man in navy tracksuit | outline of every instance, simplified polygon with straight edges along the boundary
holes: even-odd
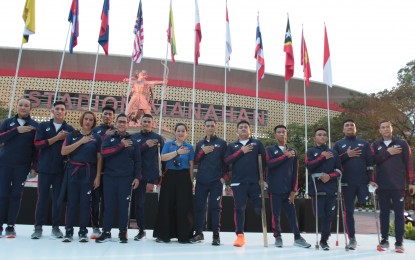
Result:
[[[234,216],[237,238],[234,243],[234,246],[241,247],[245,245],[244,231],[245,217],[245,213],[247,198],[251,198],[253,202],[255,211],[257,214],[261,214],[261,208],[262,204],[261,197],[261,192],[259,182],[259,174],[258,159],[258,155],[260,154],[262,158],[263,169],[265,169],[265,151],[262,143],[258,140],[251,138],[250,123],[242,119],[237,125],[238,140],[228,145],[225,156],[225,163],[232,166],[232,175],[231,184],[234,200]]]
[[[3,225],[5,221],[7,225],[5,232],[6,238],[14,238],[16,234],[14,227],[19,212],[23,189],[28,173],[31,171],[33,177],[37,174],[34,170],[35,164],[35,157],[36,152],[33,141],[38,123],[30,118],[31,105],[30,101],[26,99],[20,99],[17,104],[17,116],[4,120],[0,127],[0,144],[4,144],[0,151],[0,238],[2,237]]]
[[[103,179],[104,183],[104,219],[103,232],[95,241],[99,243],[105,242],[111,240],[111,229],[114,213],[118,212],[118,222],[120,243],[128,243],[127,233],[129,212],[128,212],[131,199],[131,189],[136,189],[139,184],[139,179],[141,179],[141,154],[139,144],[136,139],[127,132],[128,124],[128,120],[126,114],[118,114],[116,121],[116,125],[117,131],[113,134],[106,137],[103,142],[101,152],[104,159],[104,175]]]
[[[309,193],[313,199],[312,203],[314,212],[318,214],[319,221],[321,223],[321,234],[320,245],[323,250],[330,250],[327,241],[330,235],[330,229],[335,211],[336,199],[336,195],[338,188],[338,179],[342,173],[341,161],[337,153],[326,145],[328,138],[326,129],[320,128],[315,131],[314,141],[315,139],[316,146],[307,150],[305,162],[310,177],[309,186]],[[315,200],[317,195],[317,199],[318,209],[315,208]],[[314,174],[321,174],[318,178],[313,177],[313,173]],[[315,189],[314,185],[313,178],[317,187]]]
[[[287,131],[285,125],[277,125],[274,129],[275,137],[277,144],[275,145],[268,146],[266,150],[266,161],[268,172],[267,171],[268,191],[271,204],[273,221],[272,220],[276,247],[283,247],[283,242],[281,236],[280,215],[283,207],[290,223],[292,232],[294,235],[294,245],[305,248],[312,246],[301,237],[298,227],[296,212],[294,201],[298,185],[298,157],[296,151],[287,145]]]
[[[219,238],[222,206],[222,195],[223,185],[225,182],[225,175],[227,172],[227,167],[224,162],[224,158],[227,146],[226,142],[215,134],[217,127],[216,121],[213,119],[207,119],[205,122],[205,129],[206,137],[197,143],[195,154],[195,164],[199,165],[197,170],[195,192],[195,197],[196,201],[195,206],[195,234],[191,241],[193,243],[202,241],[204,238],[202,231],[205,223],[205,219],[206,201],[209,194],[209,205],[213,235],[212,245],[220,245],[220,236]]]
[[[415,194],[415,181],[413,175],[413,166],[411,150],[407,142],[392,135],[393,129],[390,121],[385,120],[380,123],[379,132],[383,136],[372,144],[373,159],[376,166],[376,176],[374,185],[378,187],[378,194],[380,210],[380,221],[382,240],[378,246],[378,250],[387,250],[389,247],[388,237],[389,229],[390,204],[392,200],[395,219],[395,250],[400,253],[404,252],[403,242],[404,234],[404,210],[405,204],[404,202],[406,183],[409,183],[409,191],[411,195]]]
[[[103,204],[102,189],[103,191],[102,178],[101,174],[101,185],[97,188],[92,190],[91,199],[91,219],[93,230],[91,235],[91,239],[97,239],[101,234],[99,227],[102,225],[101,221],[102,215],[100,211]],[[105,139],[106,136],[114,133],[115,129],[114,123],[115,113],[115,109],[111,106],[106,106],[102,108],[102,119],[103,123],[93,129],[93,132],[97,134],[101,137],[101,141]]]
[[[142,171],[142,178],[136,191],[135,194],[136,203],[135,208],[137,225],[139,230],[137,235],[133,239],[138,241],[144,238],[146,234],[145,230],[144,207],[146,195],[146,188],[148,183],[158,183],[160,171],[159,166],[159,146],[160,150],[164,145],[164,141],[162,137],[156,133],[152,132],[152,128],[154,123],[153,117],[149,114],[143,114],[141,121],[143,130],[133,136],[138,142],[141,151]]]
[[[59,228],[60,209],[57,204],[63,179],[64,169],[64,158],[61,154],[61,148],[64,140],[69,132],[75,131],[73,130],[75,129],[64,120],[66,113],[66,106],[64,102],[60,101],[56,101],[53,105],[52,112],[54,117],[49,121],[40,123],[37,129],[35,139],[35,146],[39,151],[39,155],[37,168],[38,176],[38,196],[35,214],[35,229],[31,239],[39,239],[42,235],[42,227],[44,223],[44,216],[49,197],[50,187],[52,185],[52,237],[57,238],[62,238],[63,234]]]
[[[345,137],[334,144],[333,149],[339,154],[342,164],[343,169],[342,184],[342,190],[345,204],[346,220],[346,230],[348,234],[349,240],[348,248],[352,250],[356,249],[357,243],[355,236],[355,229],[354,212],[356,195],[360,203],[366,203],[369,199],[368,185],[371,179],[373,168],[373,162],[372,155],[369,143],[363,140],[356,138],[356,126],[354,120],[348,119],[343,122],[343,132]]]

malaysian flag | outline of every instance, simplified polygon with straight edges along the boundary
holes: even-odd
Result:
[[[102,47],[105,53],[105,55],[108,55],[109,35],[109,0],[104,0],[104,2],[101,17],[101,24],[98,42]]]
[[[257,18],[256,41],[255,56],[255,57],[257,61],[258,82],[260,82],[264,77],[265,67],[265,63],[263,50],[262,39],[260,28],[259,19],[259,15]]]
[[[69,48],[70,55],[71,54],[73,53],[73,49],[77,44],[77,38],[79,35],[79,4],[78,0],[73,0],[69,14],[68,21],[73,24],[72,25],[71,36]]]
[[[144,41],[143,22],[143,17],[141,0],[140,0],[138,10],[136,21],[134,28],[135,39],[134,40],[134,46],[133,51],[132,58],[135,63],[140,63],[141,60],[143,56],[143,45]]]

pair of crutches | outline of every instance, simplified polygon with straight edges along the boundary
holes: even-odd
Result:
[[[318,235],[319,231],[318,222],[319,217],[318,216],[318,196],[321,195],[326,195],[326,193],[319,193],[317,189],[316,183],[316,179],[318,179],[323,176],[323,173],[315,173],[311,175],[314,187],[315,195],[315,213],[316,239],[316,243],[315,247],[318,251],[319,247],[319,242]],[[338,179],[337,201],[337,235],[336,246],[338,246],[339,226],[339,210],[341,209],[342,214],[343,228],[345,229],[344,209],[343,200],[341,189],[341,178],[342,174]],[[345,250],[348,251],[347,242],[347,236],[345,231],[344,229],[345,243]]]

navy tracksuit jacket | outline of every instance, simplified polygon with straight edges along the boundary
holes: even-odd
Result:
[[[305,162],[309,175],[309,192],[313,199],[313,203],[312,201],[314,211],[318,213],[318,217],[322,220],[321,229],[321,240],[327,240],[330,235],[330,227],[335,211],[336,197],[336,193],[338,189],[338,183],[337,181],[342,172],[342,168],[340,159],[338,153],[324,145],[309,148],[307,151]],[[316,193],[312,177],[313,173],[325,173],[330,175],[330,179],[327,183],[323,183],[320,179],[315,179],[316,187],[318,193],[323,193],[324,195],[317,194],[318,209],[315,208],[315,200]],[[332,153],[334,157],[327,159],[322,154],[324,151]]]
[[[105,199],[104,208],[104,223],[103,227],[104,231],[110,231],[113,218],[115,212],[118,212],[118,226],[121,231],[127,231],[128,219],[129,214],[128,210],[131,199],[131,187],[133,179],[136,178],[140,180],[142,179],[141,170],[141,154],[139,144],[135,138],[128,134],[124,136],[120,136],[117,131],[113,134],[106,137],[103,142],[102,145],[101,153],[104,159],[104,195]],[[121,141],[123,138],[132,140],[132,145],[126,148]]]
[[[415,184],[413,173],[413,166],[411,150],[406,141],[395,137],[393,137],[390,144],[387,147],[384,142],[383,138],[377,140],[371,145],[374,162],[376,165],[376,176],[375,181],[378,185],[378,191],[380,211],[380,217],[382,238],[388,238],[389,228],[390,200],[392,202],[395,215],[395,224],[396,242],[402,242],[404,234],[404,199],[406,184]],[[397,147],[402,148],[402,152],[399,154],[392,155],[386,150],[390,147]]]
[[[342,181],[343,185],[342,190],[345,204],[346,220],[346,230],[350,238],[355,238],[355,224],[354,219],[355,199],[357,195],[359,203],[366,203],[369,199],[369,193],[367,185],[371,179],[373,171],[373,162],[371,150],[369,143],[363,140],[356,138],[356,136],[347,136],[333,144],[333,148],[339,155],[342,163],[343,171]],[[346,150],[351,149],[359,148],[361,155],[357,157],[349,157]]]
[[[52,186],[52,226],[59,226],[59,213],[58,200],[60,193],[63,178],[64,168],[64,161],[65,157],[61,155],[61,151],[63,140],[58,141],[50,145],[48,142],[49,139],[57,135],[59,131],[73,132],[75,129],[64,121],[59,129],[56,130],[52,119],[46,122],[41,122],[38,126],[35,138],[35,146],[39,151],[37,168],[38,176],[38,197],[35,215],[35,226],[42,226],[44,223],[44,214],[48,200],[51,184]]]
[[[298,227],[296,212],[294,204],[289,204],[289,196],[291,192],[297,192],[298,182],[298,164],[299,166],[297,152],[294,157],[288,158],[278,145],[274,145],[266,147],[266,155],[267,175],[268,189],[270,200],[273,220],[272,223],[275,237],[281,236],[280,215],[283,207],[289,219],[291,229],[296,239],[300,238],[300,233]],[[284,149],[288,151],[294,150],[286,145]]]
[[[244,229],[243,230],[245,219],[245,211],[247,198],[251,198],[253,202],[256,214],[260,214],[262,204],[260,187],[258,182],[259,180],[259,174],[258,161],[258,156],[260,153],[262,160],[262,166],[265,171],[265,150],[262,143],[258,140],[250,138],[247,144],[253,144],[253,150],[245,154],[241,149],[243,145],[239,140],[228,145],[225,155],[225,163],[232,166],[232,174],[231,185],[233,193],[235,208],[234,210],[235,218],[236,233],[239,234],[243,233]]]
[[[146,191],[146,187],[148,183],[157,183],[159,179],[159,160],[158,147],[157,145],[150,148],[146,143],[147,140],[152,139],[157,139],[160,146],[160,152],[164,145],[164,141],[162,137],[156,133],[152,132],[148,132],[140,131],[140,132],[133,135],[133,136],[137,141],[140,147],[141,154],[142,168],[142,178],[140,181],[139,187],[135,190],[135,196],[136,202],[135,209],[136,215],[137,225],[140,230],[145,230],[145,225],[144,210]]]
[[[212,231],[218,236],[220,232],[220,225],[222,206],[221,202],[222,200],[222,191],[223,185],[220,179],[226,177],[227,171],[227,166],[224,162],[224,158],[227,146],[226,142],[222,139],[214,135],[209,141],[205,138],[197,143],[195,154],[195,165],[198,165],[196,177],[195,196],[196,201],[195,206],[195,229],[196,233],[202,233],[205,222],[205,215],[206,201],[209,194],[209,207],[211,218]],[[214,148],[212,152],[205,154],[202,149],[204,146],[213,146]]]
[[[25,182],[30,169],[35,167],[36,156],[36,152],[33,141],[38,123],[29,117],[25,118],[24,126],[32,126],[34,130],[24,133],[19,133],[16,127],[20,126],[17,115],[14,117],[4,120],[0,127],[0,144],[4,144],[0,151],[0,228],[5,221],[9,225],[14,225],[16,221],[20,207],[20,203]]]

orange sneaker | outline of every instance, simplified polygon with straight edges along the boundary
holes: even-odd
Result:
[[[241,247],[245,246],[245,241],[244,234],[239,234],[238,233],[237,238],[234,243],[234,246],[239,247]]]

